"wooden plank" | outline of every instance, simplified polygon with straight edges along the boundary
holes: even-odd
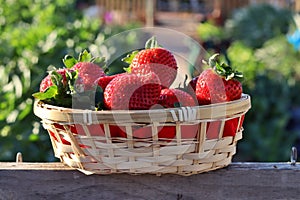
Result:
[[[20,199],[24,200],[47,199],[143,199],[151,200],[168,199],[251,199],[299,199],[300,191],[300,167],[298,163],[294,166],[287,163],[233,163],[226,168],[187,177],[175,175],[162,175],[161,177],[147,174],[143,175],[116,174],[108,175],[92,175],[88,176],[76,170],[73,170],[60,163],[0,163],[0,199]]]
[[[64,164],[60,162],[39,163],[23,162],[18,163],[14,162],[0,162],[0,170],[24,170],[28,171],[35,170],[46,170],[44,171],[53,170],[73,170],[73,171],[75,170],[71,168]]]
[[[73,169],[66,165],[60,162],[37,163],[27,162],[22,162],[18,163],[14,162],[0,162],[0,169],[1,171],[8,170],[24,170],[22,171],[28,170],[26,171],[35,170],[41,170],[46,171],[57,170],[70,171],[74,171],[77,169]],[[246,162],[234,162],[236,163],[232,163],[225,169],[230,170],[250,170],[248,171],[257,170],[268,170],[272,171],[285,170],[292,170],[296,172],[300,171],[300,163],[298,163],[294,165],[292,165],[288,163],[277,163],[279,162],[274,163],[270,162],[266,163]]]

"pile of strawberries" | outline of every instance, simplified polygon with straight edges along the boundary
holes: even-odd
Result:
[[[242,86],[241,82],[242,74],[234,70],[226,64],[217,62],[217,54],[213,55],[207,63],[211,67],[206,69],[198,76],[194,78],[183,88],[170,88],[177,76],[177,71],[178,67],[174,56],[171,52],[164,48],[159,46],[154,36],[146,42],[145,49],[139,51],[135,51],[122,60],[129,64],[123,73],[108,76],[104,71],[105,58],[94,58],[91,54],[86,51],[82,52],[77,59],[68,55],[63,60],[65,67],[52,70],[42,81],[40,85],[40,91],[32,95],[36,98],[41,100],[46,103],[63,107],[80,108],[96,110],[141,110],[203,105],[222,102],[232,101],[241,98],[242,92]],[[226,125],[228,129],[233,129],[226,135],[234,135],[237,125],[236,119],[233,126],[229,119]],[[140,134],[145,136],[145,130]],[[136,135],[140,135],[138,129]]]
[[[178,67],[174,55],[166,49],[158,46],[156,39],[153,37],[148,40],[144,49],[140,51],[135,51],[122,60],[130,65],[124,73],[117,74],[109,76],[105,74],[104,69],[105,58],[95,58],[85,50],[80,54],[78,59],[68,55],[62,60],[66,67],[52,70],[42,81],[40,85],[40,92],[32,95],[38,99],[42,100],[46,103],[66,107],[79,107],[100,110],[139,110],[163,108],[171,108],[185,106],[192,106],[223,102],[235,100],[241,98],[242,90],[242,86],[240,81],[242,74],[233,70],[232,68],[224,63],[220,64],[216,61],[217,54],[211,57],[207,64],[212,67],[205,70],[198,76],[194,78],[183,88],[170,88],[176,77]]]

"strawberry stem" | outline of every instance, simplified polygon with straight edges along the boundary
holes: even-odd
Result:
[[[148,49],[155,48],[159,47],[157,40],[155,36],[153,36],[148,40],[146,41],[145,45],[145,49]]]
[[[209,58],[208,63],[207,61],[203,61],[203,63],[208,65],[209,66],[219,75],[225,78],[226,81],[233,79],[240,81],[244,80],[243,79],[243,75],[242,72],[237,71],[232,68],[232,67],[225,63],[224,62],[220,63],[217,58],[218,58],[219,54],[217,53],[216,53]]]

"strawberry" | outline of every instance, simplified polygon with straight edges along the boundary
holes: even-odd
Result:
[[[187,139],[196,138],[199,128],[199,126],[197,125],[184,125],[181,127],[181,131],[182,135],[181,137],[184,139]]]
[[[104,91],[106,87],[109,83],[109,82],[113,80],[114,78],[119,77],[123,75],[125,75],[125,73],[120,73],[122,74],[117,74],[109,76],[103,76],[98,79],[98,86],[102,88],[103,92]]]
[[[185,106],[196,106],[196,104],[192,96],[186,92],[182,90],[178,89],[171,89],[167,88],[161,90],[160,96],[158,104],[159,104],[166,108],[171,108]]]
[[[87,125],[87,128],[91,136],[105,136],[104,127],[104,125],[102,124],[90,124],[92,125]],[[125,128],[126,127],[121,127],[114,125],[110,125],[109,128],[111,137],[126,137]],[[73,134],[86,135],[82,125],[78,124],[72,124],[74,125],[69,125],[69,127],[71,131]]]
[[[53,82],[51,78],[51,74],[54,72],[52,71],[41,81],[40,86],[40,92],[45,92],[47,89],[53,85]],[[62,83],[64,85],[68,84],[65,82],[67,81],[66,78],[66,73],[67,69],[65,68],[61,68],[63,69],[58,69],[54,71],[62,76],[61,84]]]
[[[218,138],[221,124],[221,121],[211,121],[213,122],[209,122],[207,123],[206,132],[206,138],[209,139],[216,139]]]
[[[60,138],[60,139],[62,143],[62,144],[67,145],[71,145],[71,143],[65,139],[60,135],[59,134]],[[55,133],[50,130],[48,131],[50,136],[51,137],[56,141],[58,142],[59,140],[55,135]]]
[[[239,122],[239,118],[234,118],[226,121],[224,127],[224,129],[222,135],[224,137],[230,136],[234,136],[236,135],[236,131],[240,130],[242,127],[242,126],[244,119],[244,114],[243,116],[242,114],[240,124]],[[212,121],[214,122],[209,122],[207,125],[207,130],[206,135],[207,139],[217,139],[219,135],[219,133],[221,126],[221,121]]]
[[[173,139],[176,135],[175,127],[167,126],[162,126],[157,128],[159,129],[157,130],[158,134],[158,138],[163,139]],[[152,137],[152,128],[149,126],[144,126],[146,127],[135,128],[134,133],[133,131],[133,136],[136,138],[148,138]]]
[[[194,139],[197,135],[198,129],[198,125],[182,125],[180,129],[181,129],[181,139]],[[170,138],[171,139],[176,137],[176,127],[174,126],[163,126],[158,134],[158,137],[162,139]]]
[[[145,49],[139,51],[135,51],[129,56],[123,60],[130,64],[127,70],[128,72],[140,75],[142,74],[146,74],[150,72],[154,72],[158,77],[161,83],[162,88],[168,88],[172,84],[175,79],[177,75],[177,65],[176,60],[173,54],[168,50],[159,46],[155,38],[151,37],[146,43]]]
[[[117,109],[121,110],[134,109],[134,110],[141,109],[149,109],[158,102],[161,89],[160,83],[157,75],[151,72],[151,73],[145,75],[127,74],[114,79],[109,83],[105,89],[104,94],[104,103],[107,109]]]
[[[209,65],[213,68],[209,68],[205,70],[199,75],[196,86],[196,96],[199,103],[203,105],[207,104],[225,102],[232,101],[241,98],[242,92],[242,87],[241,80],[243,76],[242,73],[233,70],[231,67],[224,63],[220,64],[215,60],[218,54],[214,54],[209,60]]]
[[[64,57],[63,62],[66,67],[70,69],[78,72],[78,75],[74,86],[77,91],[75,91],[80,93],[89,90],[95,90],[98,84],[98,79],[101,77],[106,76],[105,72],[104,71],[100,66],[104,66],[104,64],[105,58],[93,57],[90,53],[85,50],[84,51],[80,53],[78,59],[75,59],[73,56],[67,55]],[[100,64],[98,65],[94,63],[96,61]]]
[[[158,138],[161,139],[172,139],[176,137],[176,127],[174,126],[159,126],[157,132],[158,130]],[[192,139],[196,137],[198,130],[198,125],[185,125],[181,126],[181,138],[184,139]],[[150,126],[147,126],[143,127],[134,127],[133,136],[136,138],[148,138],[152,137],[152,129]]]
[[[97,86],[98,81],[97,81],[100,77],[105,76],[104,70],[97,65],[92,62],[97,61],[103,64],[104,58],[95,58],[89,53],[85,50],[80,54],[78,59],[68,55],[64,56],[63,62],[66,68],[51,71],[49,75],[43,79],[40,85],[40,92],[34,93],[33,96],[38,99],[52,105],[67,107],[73,107],[87,109],[98,109],[97,106],[102,105],[103,98],[97,98],[95,94],[99,93]]]
[[[112,75],[108,76],[106,75],[99,78],[98,81],[97,86],[98,84],[97,91],[95,97],[96,102],[97,104],[97,108],[98,110],[105,109],[104,100],[104,91],[106,87],[109,83],[111,81],[114,79],[123,75],[127,73],[122,73],[120,74]]]
[[[99,78],[105,76],[104,70],[97,65],[93,63],[89,62],[78,62],[70,69],[74,70],[78,70],[78,80],[77,78],[76,84],[83,86],[83,89],[86,90],[90,90],[94,89],[97,85],[98,81]]]
[[[144,139],[145,138],[151,138],[152,136],[152,129],[150,126],[138,127],[140,126],[137,126],[133,127],[133,137],[138,138]],[[169,126],[161,126],[157,128],[158,136],[158,138],[162,139],[162,138],[166,139],[170,139],[174,138],[176,134],[174,126],[173,128]]]
[[[105,136],[104,127],[104,125],[102,124],[93,124],[89,125],[86,125],[88,131],[91,136]],[[125,127],[121,126],[114,125],[110,125],[109,128],[111,137],[126,137]],[[83,135],[87,135],[85,132],[85,130],[81,124],[71,124],[66,127],[74,134]],[[55,123],[54,125],[56,129],[66,131],[65,127],[63,125]],[[50,134],[53,138],[57,140],[54,133],[52,131]],[[62,137],[60,138],[63,139],[63,142],[67,141]],[[63,144],[68,144],[67,142]]]
[[[241,118],[240,124],[239,122],[239,118],[234,118],[227,121],[225,123],[223,135],[223,137],[230,136],[234,136],[236,135],[236,131],[241,129],[242,127],[242,126],[244,119],[244,115],[242,115]]]

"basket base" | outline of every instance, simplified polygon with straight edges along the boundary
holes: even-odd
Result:
[[[102,150],[89,148],[83,149],[83,154],[75,153],[73,152],[72,145],[63,144],[56,141],[52,141],[57,148],[54,148],[55,156],[61,160],[61,162],[72,168],[76,169],[87,175],[96,174],[110,174],[125,173],[134,175],[143,174],[153,174],[160,176],[163,174],[175,174],[185,176],[211,171],[226,167],[231,163],[233,155],[236,153],[236,142],[242,138],[242,131],[239,131],[235,137],[226,137],[219,139],[208,140],[204,142],[203,146],[205,149],[200,153],[195,152],[196,148],[195,142],[191,141],[191,142],[181,146],[176,150],[176,146],[164,146],[154,152],[158,155],[153,156],[152,152],[140,149],[140,152],[131,152],[133,151],[128,149],[110,148],[115,153],[110,157],[108,152],[101,154],[97,154]],[[119,146],[123,146],[120,143]],[[93,151],[99,151],[96,153]]]

